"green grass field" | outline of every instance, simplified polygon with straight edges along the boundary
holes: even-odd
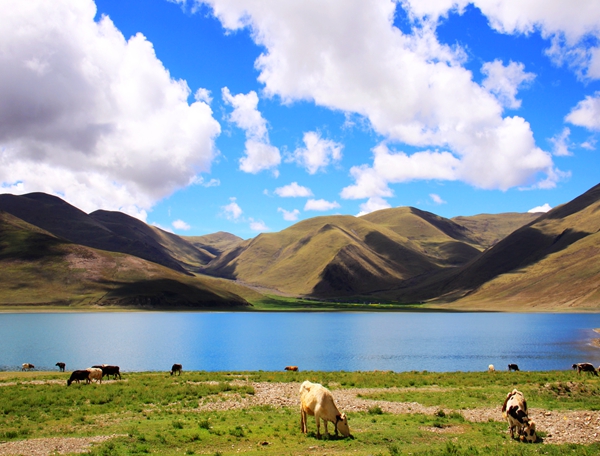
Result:
[[[507,392],[517,387],[526,395],[530,408],[565,414],[569,411],[585,411],[591,415],[600,410],[600,380],[596,377],[578,375],[573,371],[472,373],[388,372],[185,372],[179,377],[164,372],[124,373],[121,380],[88,385],[82,384],[65,385],[70,373],[30,372],[0,372],[0,452],[2,443],[53,437],[117,436],[91,447],[92,455],[158,454],[165,455],[233,455],[410,455],[595,455],[600,453],[600,436],[590,438],[590,444],[526,444],[511,440],[499,410]],[[306,379],[324,384],[336,395],[349,388],[370,388],[358,397],[372,400],[374,405],[365,410],[346,410],[353,438],[316,439],[314,419],[309,416],[307,436],[300,432],[299,406],[279,406],[268,403],[236,408],[231,406],[256,395],[253,381],[264,384],[299,383]],[[435,408],[435,413],[392,413],[383,411],[377,401],[416,403]],[[497,408],[497,418],[476,422],[467,420],[463,413],[472,408]],[[538,426],[539,435],[547,441],[547,432]],[[590,433],[596,432],[590,424]]]

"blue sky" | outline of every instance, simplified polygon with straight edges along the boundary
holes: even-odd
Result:
[[[96,209],[120,210],[181,235],[202,235],[224,230],[246,239],[268,231],[278,231],[308,217],[337,214],[357,215],[388,207],[412,206],[444,216],[544,210],[569,201],[599,183],[600,159],[597,142],[600,129],[600,11],[594,0],[475,0],[289,0],[55,0],[0,0],[0,180],[1,192],[19,194],[42,191],[60,196],[88,213]]]

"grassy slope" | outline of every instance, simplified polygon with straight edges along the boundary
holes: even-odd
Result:
[[[39,438],[97,436],[116,434],[115,438],[95,446],[92,455],[158,454],[167,455],[196,454],[219,455],[234,454],[257,455],[306,454],[395,456],[400,454],[461,456],[472,455],[596,455],[600,450],[600,444],[582,445],[521,444],[510,439],[499,409],[507,392],[516,386],[527,396],[529,407],[554,411],[581,410],[598,410],[600,406],[600,381],[596,378],[578,376],[573,372],[556,371],[551,372],[448,373],[409,372],[405,373],[360,372],[184,372],[181,377],[171,377],[166,372],[144,373],[123,373],[123,380],[89,385],[79,384],[65,385],[69,373],[0,372],[0,440],[10,442]],[[316,440],[314,418],[308,418],[308,435],[300,433],[298,406],[258,405],[243,409],[231,408],[213,411],[199,410],[198,405],[228,401],[237,402],[242,398],[255,395],[252,382],[302,382],[305,378],[331,387],[334,397],[340,388],[373,388],[363,398],[373,400],[373,406],[364,411],[346,410],[353,439]],[[378,400],[418,403],[436,407],[437,413],[385,413],[377,405]],[[461,413],[464,408],[493,407],[498,411],[491,421],[468,422]],[[544,438],[548,431],[538,428],[538,433]]]
[[[493,245],[519,228],[533,221],[541,215],[538,213],[503,213],[501,214],[482,214],[471,216],[460,216],[452,218],[451,220],[469,229],[479,241],[481,245],[488,247]]]
[[[133,256],[93,249],[64,241],[9,214],[0,212],[0,305],[49,304],[75,306],[134,305],[151,308],[192,307],[229,307],[247,303],[235,291],[242,291],[249,296],[254,296],[254,292],[220,279],[191,277],[162,266]]]
[[[182,236],[183,239],[189,242],[197,247],[207,251],[215,255],[217,255],[225,251],[230,250],[243,242],[243,239],[230,233],[224,232],[219,232],[201,236]]]

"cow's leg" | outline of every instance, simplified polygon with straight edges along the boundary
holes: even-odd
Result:
[[[315,415],[315,419],[317,430],[317,439],[319,439],[321,438],[320,429],[320,419],[318,415],[316,413]]]
[[[301,407],[301,432],[305,434],[307,433],[306,419],[306,413]]]

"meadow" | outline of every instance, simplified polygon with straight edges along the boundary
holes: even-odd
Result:
[[[437,373],[425,372],[183,372],[181,376],[170,376],[168,372],[123,372],[123,379],[94,384],[65,385],[70,373],[33,372],[0,372],[0,454],[8,454],[7,444],[20,444],[24,448],[40,439],[111,437],[93,444],[87,450],[93,455],[155,454],[168,455],[307,455],[371,455],[375,456],[416,455],[594,455],[600,453],[600,381],[598,377],[578,374],[574,371]],[[301,433],[297,389],[299,384],[306,379],[329,386],[340,408],[348,414],[352,438],[334,437],[317,439],[314,419],[309,417],[307,435]],[[515,387],[524,392],[532,414],[537,423],[541,443],[524,444],[510,438],[499,410],[507,393]]]

